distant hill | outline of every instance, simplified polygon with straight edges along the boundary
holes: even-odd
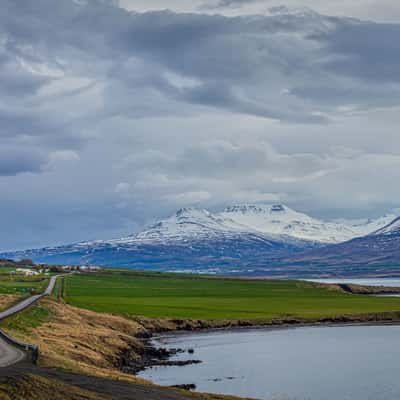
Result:
[[[0,258],[0,267],[28,267],[35,266],[34,262],[30,259],[13,260],[11,259],[4,258]]]

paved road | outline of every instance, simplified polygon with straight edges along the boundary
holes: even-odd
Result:
[[[2,339],[0,339],[0,368],[6,367],[15,364],[25,358],[25,353],[21,350],[14,347],[10,345]]]
[[[5,318],[13,315],[24,310],[37,301],[41,298],[43,297],[51,294],[54,288],[56,282],[57,276],[52,276],[50,280],[49,284],[44,293],[43,293],[39,295],[35,295],[30,297],[2,312],[0,312],[0,321]]]
[[[44,293],[37,295],[32,296],[2,312],[0,312],[0,321],[5,318],[9,317],[18,313],[24,310],[36,302],[43,297],[51,294],[54,288],[56,282],[57,276],[52,276],[50,280],[49,284]],[[1,338],[0,339],[0,368],[9,366],[16,363],[20,361],[25,357],[25,353],[21,350],[14,347]]]

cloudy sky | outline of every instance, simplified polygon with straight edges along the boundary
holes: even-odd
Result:
[[[89,239],[115,237],[133,232],[158,217],[165,217],[179,207],[190,206],[218,209],[230,203],[253,202],[282,202],[315,216],[325,218],[377,216],[400,207],[400,46],[400,7],[397,0],[288,0],[283,5],[281,1],[233,0],[3,0],[0,12],[0,250],[10,250]]]

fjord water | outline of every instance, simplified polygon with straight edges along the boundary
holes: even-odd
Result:
[[[396,287],[400,287],[400,278],[339,278],[319,279],[306,279],[304,280],[315,282],[326,283],[351,284],[355,284],[369,286],[377,286]]]
[[[329,279],[305,279],[305,280],[313,282],[327,283],[332,284],[336,283],[339,284],[353,284],[369,286],[375,286],[396,287],[396,288],[400,287],[400,278],[352,278],[354,279],[344,278],[340,279],[336,278]],[[400,297],[400,294],[380,294],[376,297]]]
[[[181,366],[155,367],[142,372],[140,376],[161,385],[196,384],[197,390],[202,392],[219,393],[273,400],[396,400],[400,398],[400,347],[398,343],[400,335],[400,326],[345,326],[341,327],[302,327],[290,329],[264,329],[224,331],[190,334],[179,334],[157,338],[154,345],[172,348],[194,348],[194,355],[180,354],[173,358],[181,361],[190,358],[203,360],[201,364]]]

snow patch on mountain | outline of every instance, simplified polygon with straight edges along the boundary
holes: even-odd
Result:
[[[377,230],[373,232],[373,235],[388,235],[399,234],[400,232],[400,217],[398,217],[382,228]]]
[[[285,235],[294,237],[299,239],[325,243],[339,243],[361,236],[368,234],[386,225],[396,217],[394,216],[388,216],[375,220],[369,220],[354,224],[350,224],[343,222],[325,222],[296,211],[282,204],[274,204],[270,205],[237,205],[226,208],[219,216],[231,219],[236,222],[249,227],[263,233],[278,235]]]

